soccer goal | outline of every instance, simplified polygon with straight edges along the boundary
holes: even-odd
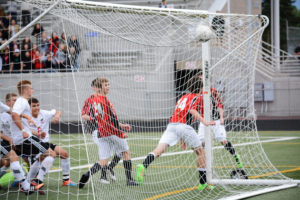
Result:
[[[1,101],[5,103],[4,94],[16,91],[17,82],[23,79],[31,80],[36,97],[40,100],[41,109],[49,110],[56,109],[62,112],[60,123],[51,125],[49,141],[62,147],[68,151],[71,167],[70,177],[74,183],[78,183],[81,176],[99,160],[98,148],[91,133],[96,129],[87,126],[81,115],[83,106],[86,99],[94,93],[92,87],[96,78],[106,78],[111,83],[108,98],[113,105],[119,121],[131,125],[131,131],[127,132],[132,164],[132,175],[135,179],[136,165],[141,163],[147,154],[155,148],[172,115],[178,99],[188,92],[187,82],[194,75],[202,76],[204,84],[204,117],[208,120],[215,119],[211,111],[211,87],[216,91],[223,106],[224,125],[227,133],[226,139],[232,144],[225,149],[215,137],[210,128],[205,128],[206,169],[208,183],[215,186],[214,190],[198,190],[199,179],[196,167],[197,158],[191,149],[183,150],[178,144],[172,147],[160,158],[154,161],[145,174],[145,183],[140,186],[127,186],[122,159],[114,168],[116,180],[111,179],[107,173],[108,184],[100,181],[100,172],[94,173],[83,188],[61,186],[62,176],[62,163],[58,157],[44,181],[45,185],[42,193],[32,194],[39,200],[43,194],[49,199],[207,199],[238,199],[298,185],[299,181],[289,179],[278,171],[269,160],[262,147],[262,142],[257,134],[254,100],[255,66],[263,32],[268,23],[268,18],[264,16],[233,14],[210,13],[206,11],[171,9],[132,6],[77,0],[23,0],[36,12],[40,13],[38,17],[0,47],[3,50],[10,42],[18,39],[23,40],[31,31],[34,24],[41,23],[48,37],[55,31],[59,37],[64,32],[66,40],[59,40],[56,45],[64,44],[66,48],[57,46],[58,50],[64,52],[65,63],[58,61],[53,52],[46,55],[44,62],[48,59],[51,64],[48,68],[36,69],[35,63],[30,63],[27,73],[13,73],[1,74]],[[7,189],[0,190],[0,199],[23,199],[22,193],[9,184]],[[193,127],[198,130],[199,122],[194,122]],[[42,44],[37,42],[37,47],[42,49]],[[229,152],[234,147],[234,153]],[[38,37],[32,39],[38,41]]]

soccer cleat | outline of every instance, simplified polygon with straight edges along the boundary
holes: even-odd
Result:
[[[116,181],[117,180],[115,175],[113,169],[109,169],[108,172],[111,179],[111,180]]]
[[[87,174],[83,174],[80,180],[78,185],[80,190],[81,189],[82,189],[89,179],[89,173],[85,173]]]
[[[110,183],[107,179],[103,178],[101,178],[100,181],[102,184],[110,184]]]
[[[142,185],[144,181],[144,176],[145,168],[143,164],[139,164],[138,166],[137,164],[137,171],[136,180],[140,186],[141,185]]]
[[[41,181],[37,179],[36,179],[32,181],[31,184],[32,185],[33,185],[35,190],[38,190],[44,186],[44,183]]]
[[[72,179],[67,179],[69,180],[63,181],[62,186],[75,186],[77,185],[70,180]]]
[[[30,195],[35,192],[35,186],[31,185],[30,186],[28,190],[25,190],[25,189],[21,187],[20,190],[21,191],[27,196]]]
[[[235,159],[239,168],[243,168],[243,164],[240,160],[240,156],[237,154],[236,156],[235,154]]]
[[[132,179],[128,180],[127,181],[127,186],[138,186],[139,184],[139,183]]]
[[[213,190],[214,188],[215,187],[206,183],[204,184],[199,184],[198,189],[198,190],[202,190],[200,191],[205,190]]]

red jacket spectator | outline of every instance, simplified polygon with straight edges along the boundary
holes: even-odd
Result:
[[[34,64],[34,69],[40,69],[44,68],[44,63],[42,62],[42,58],[39,51],[36,51],[33,57],[32,63]]]
[[[52,39],[51,37],[50,42],[49,51],[52,52],[53,55],[52,56],[54,57],[58,49],[59,43],[59,38],[55,32],[52,33]]]

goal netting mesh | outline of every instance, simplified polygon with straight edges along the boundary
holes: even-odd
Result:
[[[96,78],[107,78],[111,85],[108,97],[115,108],[119,121],[131,124],[132,129],[127,140],[133,165],[132,175],[135,178],[137,164],[141,164],[147,154],[155,148],[174,110],[176,102],[181,96],[187,93],[187,80],[202,70],[203,43],[196,40],[196,28],[199,24],[210,26],[216,35],[209,41],[210,50],[209,85],[216,89],[223,104],[227,140],[231,142],[239,155],[249,179],[287,179],[272,164],[264,152],[257,131],[255,119],[254,96],[255,65],[262,34],[269,21],[265,16],[208,13],[203,11],[176,10],[114,5],[71,0],[58,1],[26,0],[34,12],[41,13],[57,2],[57,4],[50,12],[38,21],[44,27],[44,31],[48,37],[55,31],[59,37],[64,32],[66,40],[59,40],[67,46],[61,49],[64,53],[65,63],[52,63],[49,68],[36,69],[35,63],[30,63],[27,73],[14,73],[14,71],[1,74],[1,102],[6,92],[16,92],[16,85],[19,80],[26,79],[32,81],[35,92],[34,96],[40,100],[41,109],[49,110],[54,108],[63,112],[59,125],[51,125],[50,134],[51,142],[60,146],[68,151],[71,162],[71,179],[77,184],[81,176],[99,159],[97,146],[88,130],[84,129],[81,117],[81,110],[85,99],[92,95],[91,82]],[[199,181],[196,165],[197,158],[191,149],[183,150],[178,144],[167,150],[163,156],[155,160],[147,170],[144,185],[135,187],[127,186],[122,160],[114,169],[117,179],[109,184],[100,184],[100,172],[94,174],[82,190],[77,187],[62,187],[61,160],[57,158],[51,170],[45,179],[44,191],[47,199],[219,199],[233,195],[264,188],[269,186],[261,184],[238,185],[216,184],[215,189],[211,191],[201,191],[197,189]],[[230,179],[231,172],[238,167],[233,156],[212,136],[212,179],[217,180]],[[0,191],[0,199],[23,199],[24,195],[15,188],[9,187]],[[43,44],[37,42],[43,35],[30,36],[32,26],[17,38],[17,43],[29,35],[39,50]],[[74,37],[81,46],[77,49],[71,41]],[[45,199],[36,192],[30,199]],[[46,55],[44,62],[48,59],[54,59],[53,54]],[[14,54],[15,50],[10,49],[9,54]],[[198,130],[198,121],[193,125]]]

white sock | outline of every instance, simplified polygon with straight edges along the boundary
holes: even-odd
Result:
[[[18,181],[20,181],[21,185],[22,185],[23,189],[28,190],[30,186],[30,185],[26,179],[25,181],[25,176],[21,166],[19,162],[20,161],[15,161],[11,163],[10,166],[13,173],[14,178]]]
[[[68,180],[69,179],[70,171],[70,158],[66,158],[68,159],[61,159],[61,163],[62,171],[63,178],[64,180]]]
[[[49,156],[47,157],[42,161],[41,165],[37,178],[38,180],[42,181],[44,180],[44,176],[47,174],[55,159],[53,157]]]
[[[38,173],[40,169],[41,165],[41,164],[38,160],[34,162],[30,167],[30,169],[27,175],[27,178],[28,182],[31,182]]]

